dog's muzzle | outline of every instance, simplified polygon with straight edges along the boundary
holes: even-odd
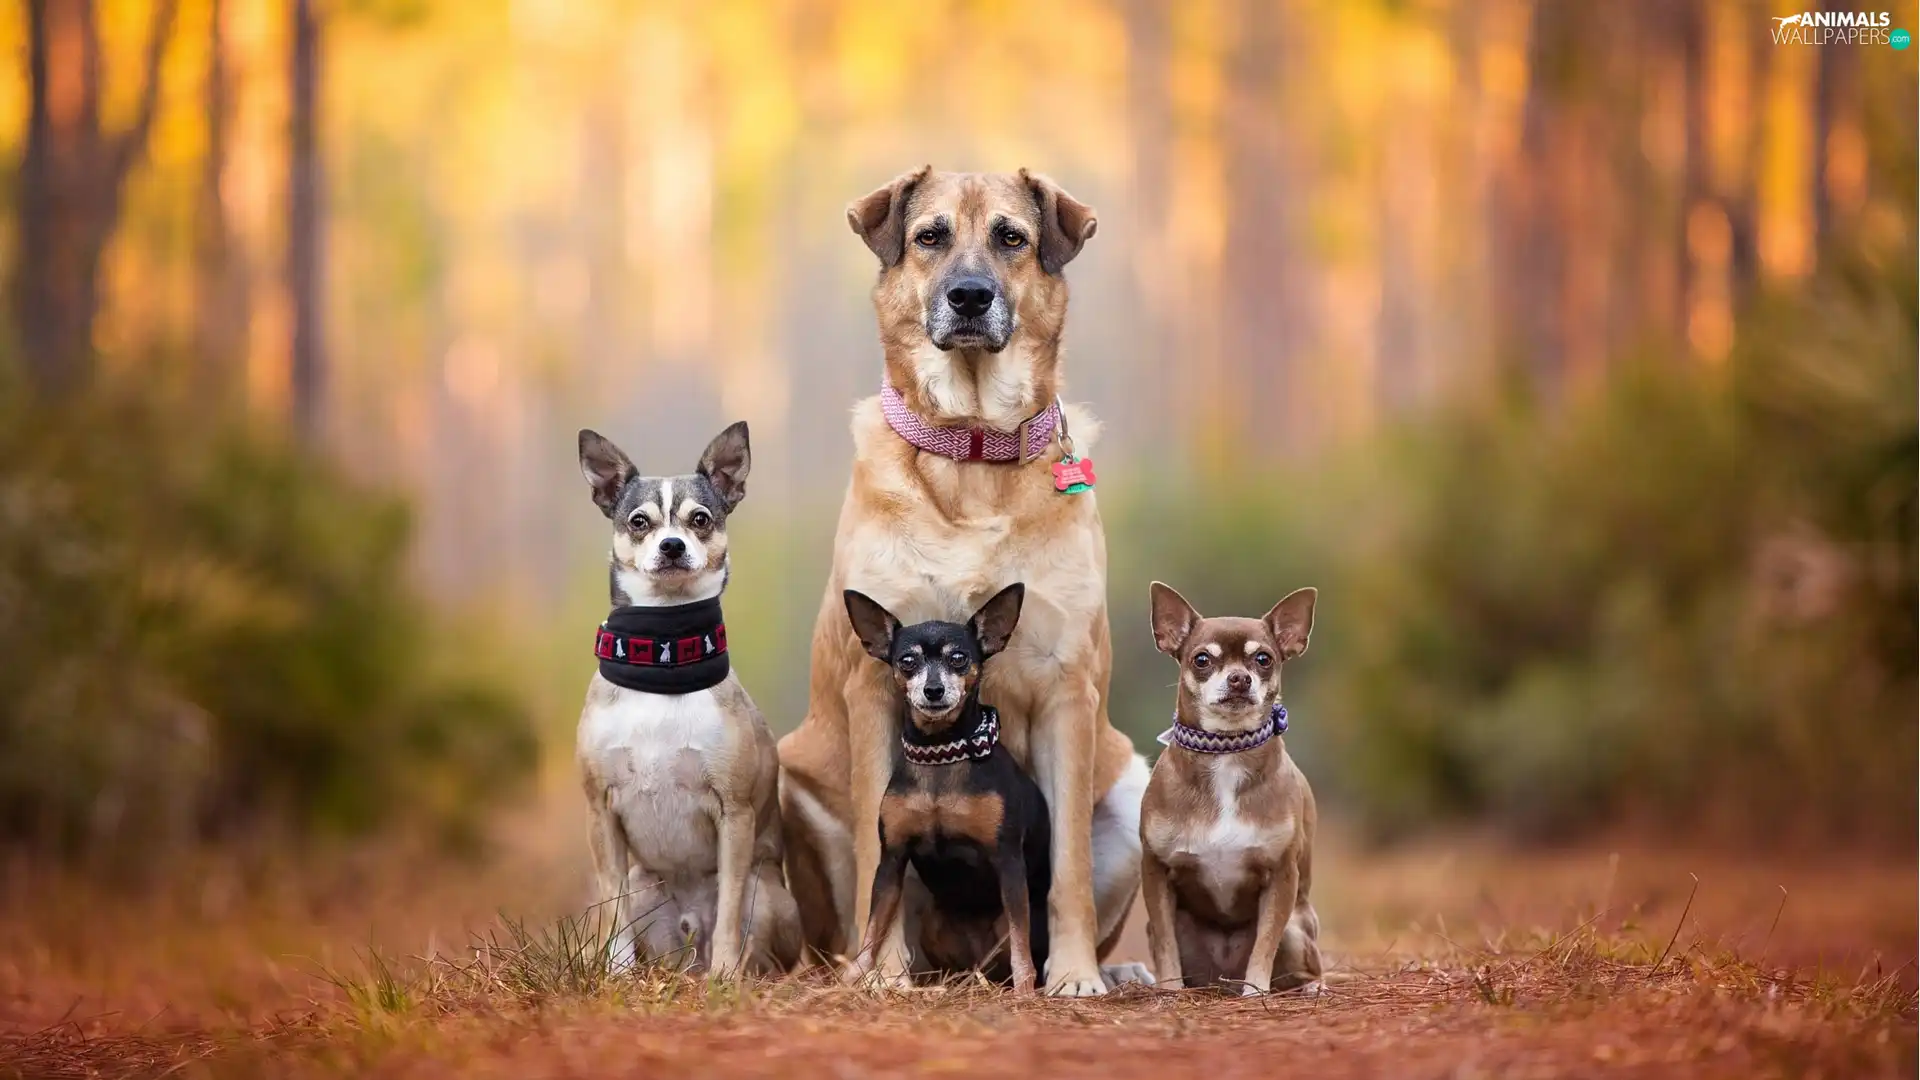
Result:
[[[930,299],[926,324],[927,333],[934,345],[944,351],[956,348],[977,349],[998,352],[1005,347],[1014,329],[1012,313],[996,282],[984,276],[970,275],[952,279]]]

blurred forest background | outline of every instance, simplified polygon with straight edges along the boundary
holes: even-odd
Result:
[[[1208,613],[1256,614],[1302,583],[1323,590],[1314,649],[1288,673],[1295,752],[1337,813],[1381,839],[1464,825],[1542,840],[1623,828],[1728,843],[1858,845],[1910,852],[1916,839],[1916,54],[1879,47],[1774,45],[1772,7],[1744,0],[1195,0],[929,0],[17,0],[0,9],[0,236],[8,299],[0,318],[0,844],[112,863],[208,841],[423,825],[471,839],[486,808],[539,785],[571,794],[570,736],[605,595],[605,527],[576,472],[574,430],[607,432],[650,471],[683,471],[724,422],[750,420],[756,458],[728,602],[740,670],[778,731],[804,710],[806,644],[851,452],[846,410],[879,379],[869,253],[844,228],[843,205],[908,167],[1045,170],[1100,212],[1101,232],[1070,270],[1069,390],[1107,422],[1098,453],[1112,562],[1115,720],[1147,748],[1169,711],[1171,671],[1147,635],[1146,581],[1172,581]]]

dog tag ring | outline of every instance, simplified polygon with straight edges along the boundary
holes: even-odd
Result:
[[[1096,481],[1093,461],[1089,458],[1081,458],[1074,455],[1071,437],[1068,431],[1064,406],[1060,406],[1057,432],[1063,455],[1062,460],[1052,465],[1055,489],[1059,494],[1073,495],[1093,491]]]

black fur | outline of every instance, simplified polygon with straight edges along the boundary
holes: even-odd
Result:
[[[873,884],[873,908],[877,913],[890,898],[896,902],[910,864],[932,896],[933,918],[923,920],[921,939],[913,944],[927,967],[943,972],[979,969],[996,981],[1011,981],[1014,971],[1003,943],[1002,914],[1013,915],[1008,900],[1022,892],[1034,972],[1044,973],[1049,948],[1047,899],[1051,884],[1051,823],[1043,792],[1006,749],[997,743],[988,756],[935,767],[911,764],[897,745],[893,773],[883,800],[880,859]],[[846,594],[851,618],[869,649],[892,666],[900,692],[897,702],[902,738],[915,745],[934,746],[977,734],[989,711],[979,701],[980,671],[985,661],[1007,644],[1024,590],[1016,584],[989,602],[967,625],[931,621],[904,627],[875,602],[856,592]],[[885,828],[887,802],[901,803],[916,796],[931,796],[936,804],[985,797],[999,804],[1000,824],[992,841],[938,829],[895,836]],[[947,664],[946,674],[959,676],[965,692],[956,711],[936,718],[926,716],[907,691],[927,664]]]

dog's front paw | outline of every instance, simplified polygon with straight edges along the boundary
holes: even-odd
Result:
[[[1108,988],[1097,965],[1087,970],[1068,968],[1056,973],[1050,957],[1046,974],[1046,991],[1050,996],[1069,997],[1092,997],[1105,995]]]
[[[1145,965],[1138,962],[1129,962],[1120,964],[1102,965],[1101,970],[1104,979],[1109,988],[1116,989],[1123,985],[1134,984],[1149,986],[1157,985],[1154,976]]]
[[[609,972],[616,975],[624,975],[632,973],[637,966],[637,958],[635,944],[630,936],[621,933],[609,941],[607,947],[607,964]]]
[[[709,968],[709,974],[711,978],[724,981],[733,980],[741,974],[746,966],[747,959],[744,948],[732,943],[724,942],[716,942]]]
[[[1321,980],[1316,979],[1308,982],[1299,987],[1299,993],[1306,997],[1317,998],[1327,993],[1327,988]]]
[[[909,974],[902,972],[889,973],[876,971],[867,973],[859,977],[856,983],[860,988],[877,992],[892,992],[911,990],[915,984]]]
[[[878,970],[871,959],[848,962],[841,968],[840,977],[844,984],[871,991],[897,991],[913,988],[912,976],[904,970],[891,965]]]
[[[1263,978],[1255,977],[1247,979],[1243,984],[1240,996],[1245,997],[1252,997],[1264,995],[1272,992],[1271,978]]]

